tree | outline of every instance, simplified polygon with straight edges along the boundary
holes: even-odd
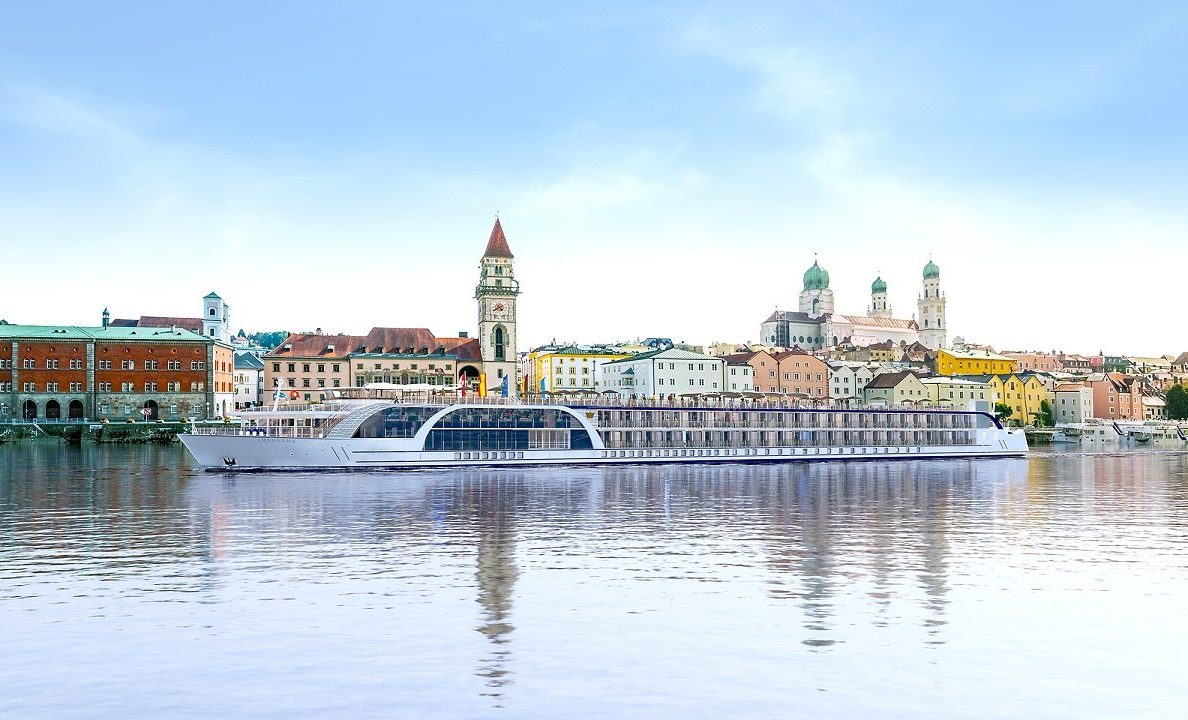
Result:
[[[995,416],[1000,422],[1004,421],[1013,414],[1013,408],[1009,405],[1001,402],[995,404]]]
[[[246,335],[249,339],[261,346],[270,349],[274,349],[290,334],[285,331],[273,331],[271,332],[257,332]]]
[[[1166,393],[1165,397],[1166,409],[1168,418],[1178,420],[1188,419],[1188,390],[1181,384],[1176,383]]]
[[[1036,423],[1037,427],[1053,427],[1055,424],[1055,417],[1050,403],[1046,400],[1042,400],[1039,407],[1039,410],[1036,414]]]

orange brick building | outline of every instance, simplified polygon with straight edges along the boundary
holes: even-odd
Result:
[[[224,414],[215,402],[216,389],[221,384],[233,393],[232,350],[205,336],[181,328],[24,326],[4,325],[0,327],[0,419],[20,418],[37,421],[155,419],[208,418]]]

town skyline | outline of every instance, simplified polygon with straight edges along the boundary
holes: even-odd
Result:
[[[286,327],[275,324],[250,325],[240,319],[231,324],[230,333],[245,332],[250,335],[274,332],[358,336],[377,328],[425,328],[438,335],[456,335],[477,337],[474,326],[460,320],[455,329],[446,325],[437,327],[423,323],[394,321],[377,315],[375,322],[336,322],[332,319],[325,325],[307,323],[303,325]],[[707,346],[716,343],[763,346],[770,341],[752,328],[752,332],[728,337],[682,336],[661,332],[621,333],[605,337],[582,334],[580,329],[571,330],[569,335],[553,334],[547,337],[532,337],[529,342],[519,344],[516,349],[521,352],[544,346],[571,343],[580,345],[637,341],[650,337],[666,337],[678,343]],[[955,338],[981,346],[992,347],[999,351],[1067,353],[1072,355],[1163,356],[1175,357],[1180,352],[1174,347],[1140,352],[1128,347],[1092,350],[1057,344],[1026,346],[999,342],[973,334],[966,335],[949,328],[946,344],[951,344]],[[112,312],[106,304],[99,314],[115,317],[129,316],[186,317],[192,314],[192,303],[175,306],[165,303],[131,311]],[[84,317],[78,321],[50,319],[41,316],[33,323],[18,316],[4,317],[0,308],[0,320],[13,324],[74,326],[82,328],[101,327],[105,321],[102,317],[97,323]],[[915,302],[895,305],[896,294],[888,290],[886,294],[891,300],[891,310],[905,318],[916,319]],[[857,316],[870,315],[873,288],[867,287],[867,308],[847,307],[845,295],[837,311]],[[781,312],[794,311],[797,304],[795,300],[778,307]],[[884,281],[884,287],[889,286],[881,272],[876,278]],[[898,307],[908,306],[909,312],[898,312]],[[813,266],[817,266],[820,260],[815,256]],[[791,341],[790,346],[805,345]],[[950,296],[942,289],[947,302]],[[241,317],[237,303],[237,319]],[[248,311],[249,318],[256,315]],[[502,220],[496,217],[497,226]]]
[[[444,335],[474,327],[473,280],[485,234],[496,211],[506,226],[525,291],[520,307],[520,350],[561,338],[606,340],[663,335],[694,342],[757,340],[757,322],[776,309],[795,310],[801,275],[816,255],[831,274],[839,313],[864,314],[875,277],[884,278],[896,317],[913,315],[923,265],[932,258],[943,268],[950,336],[1004,348],[1114,354],[1178,353],[1188,340],[1171,318],[1184,305],[1177,292],[1188,224],[1182,117],[1188,94],[1174,76],[1188,52],[1179,42],[1188,14],[1174,3],[1124,11],[1063,4],[1028,9],[1028,21],[978,8],[892,10],[872,3],[833,8],[755,4],[744,17],[708,3],[642,9],[611,3],[593,13],[577,8],[419,8],[415,18],[397,6],[327,12],[297,3],[281,22],[268,11],[216,4],[200,9],[143,7],[132,24],[89,6],[16,8],[0,74],[0,213],[6,251],[28,270],[7,279],[0,316],[12,322],[95,325],[104,306],[117,315],[190,313],[191,298],[215,289],[236,304],[238,329],[362,332],[373,326],[422,326]]]

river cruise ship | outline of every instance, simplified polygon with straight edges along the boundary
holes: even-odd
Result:
[[[782,398],[703,396],[650,400],[622,399],[615,395],[514,399],[421,393],[417,395],[349,389],[319,403],[280,406],[244,413],[238,424],[215,428],[201,427],[180,436],[188,451],[207,469],[245,470],[280,469],[391,469],[445,466],[641,463],[690,463],[1000,457],[1021,456],[1028,450],[1023,430],[1004,429],[991,413],[960,408],[840,407],[813,406]]]

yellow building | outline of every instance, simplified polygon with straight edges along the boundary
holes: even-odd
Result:
[[[1010,374],[970,377],[966,380],[985,382],[993,391],[993,399],[996,404],[1001,403],[1010,406],[1013,411],[1007,420],[1010,424],[1026,425],[1034,424],[1042,402],[1047,401],[1051,408],[1054,404],[1054,395],[1038,375],[1031,373]]]
[[[591,346],[545,346],[529,352],[523,360],[522,369],[529,393],[584,390],[597,392],[596,381],[600,364],[629,357],[632,353],[622,351],[618,348]]]
[[[1015,373],[1017,363],[1015,359],[994,353],[986,350],[967,352],[960,352],[941,349],[937,351],[936,370],[937,374],[946,376],[984,374],[1007,375]]]

